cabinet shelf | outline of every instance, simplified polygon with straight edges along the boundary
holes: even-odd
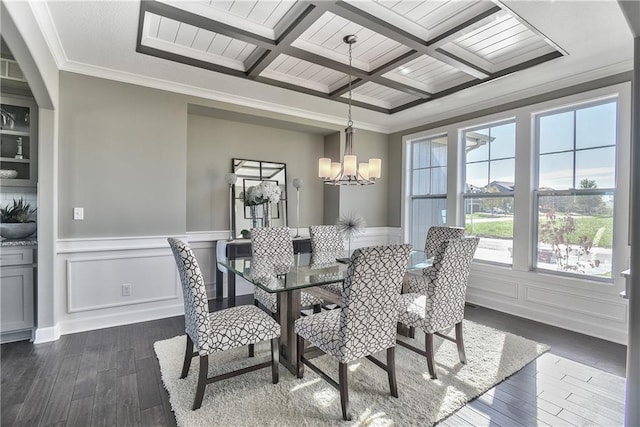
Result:
[[[2,180],[0,185],[10,187],[35,187],[37,183],[37,168],[38,164],[37,153],[37,109],[33,100],[17,97],[6,97],[3,93],[1,104],[3,115],[3,122],[0,126],[0,165],[1,169],[15,170],[17,174],[16,178]],[[22,160],[14,157],[18,154],[22,155]]]
[[[21,131],[5,129],[0,129],[0,134],[5,135],[22,136],[27,137],[31,136],[29,131]]]
[[[29,163],[32,161],[29,159],[18,159],[10,157],[0,157],[0,162],[4,162],[23,163]]]

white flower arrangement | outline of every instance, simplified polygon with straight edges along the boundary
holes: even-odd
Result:
[[[245,194],[245,204],[249,206],[258,205],[269,202],[270,203],[276,203],[280,200],[281,190],[279,186],[274,181],[263,181],[256,186],[250,187]]]

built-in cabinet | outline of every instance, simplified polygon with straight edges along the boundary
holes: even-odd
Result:
[[[33,101],[23,98],[2,96],[0,100],[0,185],[4,186],[27,187],[35,187],[37,182],[37,110]]]
[[[35,322],[35,290],[34,275],[36,267],[36,246],[20,246],[12,247],[2,246],[0,252],[0,342],[4,343],[19,340],[32,339]]]

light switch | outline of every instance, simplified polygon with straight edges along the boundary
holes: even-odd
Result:
[[[84,218],[84,209],[80,207],[76,207],[73,211],[73,219],[76,220],[83,220]]]

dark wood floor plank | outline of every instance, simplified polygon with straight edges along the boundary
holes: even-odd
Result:
[[[117,401],[117,392],[116,388],[117,372],[115,368],[107,371],[102,371],[97,374],[96,389],[92,414],[92,420],[91,425],[95,427],[101,427],[117,425],[116,409]]]
[[[621,425],[621,423],[614,420],[601,413],[592,405],[577,404],[567,399],[560,399],[554,394],[552,390],[547,390],[540,394],[539,398],[545,400],[549,401],[557,405],[562,407],[564,411],[568,411],[574,414],[578,414],[582,417],[589,420],[593,423],[604,426],[608,426]],[[560,417],[563,411],[558,416]]]
[[[56,380],[56,375],[42,376],[36,377],[30,388],[16,420],[15,426],[35,426],[39,425],[46,408]]]
[[[148,427],[162,427],[170,425],[167,421],[165,417],[165,413],[163,407],[159,405],[141,411],[141,421],[143,426]]]
[[[85,348],[85,352],[82,354],[79,368],[74,387],[72,400],[80,399],[95,395],[96,384],[98,371],[99,351],[92,351]]]
[[[79,367],[81,356],[77,354],[64,358],[63,360],[46,408],[42,421],[42,425],[49,425],[66,421],[72,397],[77,374]]]
[[[488,417],[492,421],[502,426],[507,427],[516,427],[514,426],[524,427],[525,425],[516,418],[518,417],[512,417],[503,413],[491,406],[477,399],[475,399],[467,403],[467,406]]]
[[[79,399],[73,400],[70,405],[66,426],[81,427],[86,427],[91,425],[91,419],[94,400],[94,396],[90,396]]]
[[[100,352],[98,368],[98,372],[116,369],[117,367],[117,350],[116,346],[117,338],[117,328],[110,328],[102,331],[101,336]]]
[[[525,425],[537,425],[545,427],[551,427],[554,423],[546,423],[535,415],[525,411],[520,407],[520,403],[517,399],[513,399],[509,396],[503,396],[503,400],[486,393],[476,399],[494,410]]]
[[[136,360],[137,390],[140,408],[142,410],[148,409],[162,404],[160,392],[162,386],[158,384],[154,370],[153,361],[150,357],[145,359]]]
[[[460,417],[471,424],[476,427],[489,427],[500,426],[496,422],[492,421],[487,415],[476,410],[468,405],[466,405],[456,412],[456,415]]]
[[[135,373],[136,368],[135,361],[135,356],[133,348],[130,348],[118,351],[117,356],[117,366],[118,376],[124,376],[129,375]]]
[[[5,405],[3,403],[0,415],[0,426],[4,427],[15,426],[18,415],[22,407],[22,403],[17,403],[19,404]],[[6,393],[5,392],[3,387],[2,393]]]
[[[138,399],[136,373],[117,377],[116,389],[117,403],[116,402],[117,422],[117,426],[139,426],[141,423],[141,419],[140,408]]]
[[[617,423],[624,424],[624,403],[619,401],[619,404],[612,407],[595,402],[591,399],[576,394],[572,394],[566,399],[569,401],[581,407],[588,408],[592,412],[610,419]]]
[[[601,425],[592,420],[567,410],[563,409],[558,415],[558,417],[565,422],[575,426],[585,427],[596,426],[601,426]],[[602,427],[612,427],[613,425],[607,425]]]

